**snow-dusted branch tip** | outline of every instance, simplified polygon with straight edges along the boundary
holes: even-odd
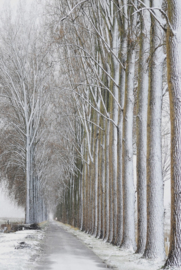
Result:
[[[68,14],[61,19],[61,21],[63,21],[68,18],[75,9],[79,6],[88,1],[90,0],[84,0],[78,3],[72,8]]]

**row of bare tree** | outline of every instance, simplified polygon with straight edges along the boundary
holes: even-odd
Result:
[[[20,204],[26,206],[26,223],[39,222],[47,218],[47,212],[54,211],[59,219],[120,247],[142,254],[146,258],[165,260],[166,255],[164,245],[164,180],[171,177],[171,226],[170,249],[165,266],[181,266],[180,232],[181,214],[181,167],[180,159],[181,151],[181,114],[180,110],[181,88],[181,44],[181,4],[179,0],[81,0],[47,0],[33,7],[28,13],[24,3],[20,1],[16,16],[7,11],[0,23],[1,32],[0,39],[0,101],[1,112],[0,149],[0,165],[1,179],[6,182],[10,193]],[[164,105],[164,109],[170,117],[171,129],[171,154],[168,154],[170,144],[162,130],[170,131],[162,122],[163,108],[163,96],[168,99],[168,92],[170,97],[169,106]],[[136,181],[133,179],[136,167]],[[171,171],[169,167],[169,159],[171,159]]]
[[[67,185],[66,181],[75,170],[75,150],[73,147],[77,138],[74,131],[77,124],[74,108],[74,101],[70,91],[65,92],[60,86],[64,78],[63,70],[57,60],[61,52],[55,47],[58,45],[53,43],[46,31],[51,32],[48,25],[45,24],[46,18],[42,13],[45,11],[44,6],[33,3],[32,7],[27,8],[27,4],[20,2],[17,8],[17,12],[12,13],[8,3],[2,15],[0,25],[1,32],[0,39],[0,106],[1,110],[0,119],[1,123],[0,134],[0,165],[1,181],[5,182],[10,197],[16,201],[21,206],[25,207],[26,217],[26,223],[40,222],[48,219],[48,212],[56,207],[57,202]]]
[[[93,1],[95,0],[79,1],[69,0],[61,1],[55,0],[53,4],[48,4],[49,21],[52,25],[50,36],[61,50],[65,72],[67,76],[64,87],[71,89],[74,99],[77,116],[80,120],[81,134],[79,147],[77,154],[81,161],[77,163],[75,175],[67,183],[67,187],[63,192],[56,214],[62,220],[79,227],[83,230],[97,237],[126,249],[130,249],[144,255],[144,257],[164,260],[166,256],[164,244],[164,201],[163,203],[165,173],[162,164],[162,106],[163,96],[169,92],[171,106],[166,109],[170,111],[171,135],[171,226],[170,249],[165,265],[181,267],[180,241],[181,203],[180,199],[181,185],[180,162],[181,144],[180,101],[181,89],[180,66],[181,48],[180,44],[181,26],[181,4],[179,0],[164,1],[160,0],[105,0]],[[136,158],[136,186],[134,182],[134,154]],[[135,201],[137,201],[137,212],[135,208]]]

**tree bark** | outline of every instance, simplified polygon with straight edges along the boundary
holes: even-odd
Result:
[[[134,83],[135,61],[135,35],[136,19],[136,15],[132,15],[133,10],[131,5],[129,8],[130,19],[130,23],[128,36],[128,40],[127,47],[128,45],[127,58],[126,75],[125,98],[123,130],[123,191],[123,237],[121,247],[127,249],[135,250],[136,246],[135,241],[135,192],[133,172],[133,119],[134,97]]]
[[[168,13],[169,19],[172,29],[168,25],[167,34],[167,62],[168,84],[170,99],[171,125],[171,227],[170,244],[170,248],[168,258],[164,267],[181,267],[181,203],[181,136],[181,0],[168,0]]]
[[[99,130],[97,126],[96,130],[95,139],[95,185],[94,189],[95,195],[95,218],[94,229],[94,233],[95,237],[97,236],[98,232],[98,211],[99,201],[98,184],[98,180],[99,174],[98,176],[99,166]],[[99,125],[100,114],[98,112],[97,114],[97,123],[95,124]]]
[[[123,186],[122,179],[122,158],[123,130],[123,111],[125,100],[125,86],[126,72],[124,67],[120,67],[120,83],[119,101],[121,108],[120,110],[119,108],[118,127],[118,147],[117,151],[118,151],[117,155],[118,157],[117,188],[117,241],[117,245],[121,245],[123,234],[123,191],[122,184]],[[124,0],[122,4],[122,8],[119,29],[120,29],[121,45],[121,54],[120,59],[124,66],[126,65],[127,55],[127,31],[128,23],[126,17],[127,19],[127,0]]]
[[[110,138],[109,140],[110,132],[110,122],[108,119],[106,122],[106,147],[105,151],[106,155],[106,163],[105,180],[105,188],[106,204],[106,222],[106,231],[105,240],[108,241],[109,237],[109,222],[110,220],[109,215],[110,217],[109,208],[109,203],[110,205],[109,196],[109,144]]]
[[[147,146],[147,115],[148,93],[148,61],[150,50],[150,12],[146,10],[141,13],[141,31],[139,39],[140,39],[140,45],[139,65],[138,84],[137,109],[137,212],[137,249],[136,253],[143,253],[145,249],[146,243],[147,222],[146,207],[147,209],[146,200],[146,190],[147,168],[146,164]],[[144,0],[144,4],[149,7],[150,0]]]
[[[122,242],[121,247],[128,249],[132,249],[135,250],[135,190],[133,176],[133,140],[132,136],[133,130],[133,117],[134,97],[133,93],[134,85],[133,87],[134,77],[135,55],[135,50],[130,47],[130,44],[128,50],[128,55],[126,77],[126,84],[125,105],[124,112],[123,145],[123,238]]]
[[[159,259],[163,260],[165,258],[164,241],[163,220],[164,216],[163,193],[162,164],[161,139],[161,126],[162,104],[162,85],[163,63],[164,58],[162,42],[163,32],[158,22],[151,16],[151,46],[149,83],[148,110],[147,142],[147,239],[146,248],[144,253],[144,257],[148,258]],[[161,7],[162,0],[152,0],[152,7]],[[160,21],[162,20],[161,15],[159,11],[155,11],[156,14]]]

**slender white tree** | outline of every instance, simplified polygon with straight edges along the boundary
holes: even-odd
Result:
[[[162,0],[158,1],[151,1],[151,8],[155,8],[155,14],[159,21],[155,20],[155,16],[151,16],[151,45],[150,66],[149,83],[148,106],[148,115],[147,138],[147,210],[147,237],[146,248],[144,254],[145,258],[157,258],[162,260],[165,258],[164,241],[163,220],[164,216],[163,193],[162,164],[161,137],[161,125],[162,95],[163,81],[162,83],[163,67],[163,63],[165,56],[163,50],[163,30],[159,23],[163,21],[160,11],[157,9],[160,8],[161,10]]]
[[[137,161],[137,207],[138,211],[137,226],[137,253],[143,253],[145,248],[146,242],[147,225],[146,218],[146,201],[147,203],[146,194],[146,190],[147,178],[146,174],[147,170],[146,160],[147,154],[147,115],[148,93],[148,71],[149,69],[148,62],[150,50],[150,14],[148,10],[143,10],[140,14],[141,29],[140,30],[139,45],[140,49],[139,56],[138,86],[137,107]],[[149,8],[149,1],[145,0],[143,3]],[[138,8],[145,7],[142,5]]]
[[[40,39],[42,33],[37,25],[35,17],[35,22],[31,27],[27,16],[27,20],[22,15],[21,19],[17,14],[17,23],[15,26],[11,20],[7,23],[7,20],[1,27],[6,29],[1,36],[0,61],[1,79],[1,95],[11,107],[11,112],[15,121],[11,122],[11,117],[9,117],[9,126],[14,130],[13,135],[15,136],[14,145],[16,141],[16,137],[20,136],[22,150],[16,146],[16,160],[24,167],[26,183],[26,223],[30,223],[35,221],[34,218],[35,207],[34,200],[34,192],[36,192],[36,187],[38,179],[34,174],[35,154],[35,149],[37,142],[37,138],[41,125],[41,121],[46,104],[47,94],[47,89],[49,89],[49,77],[48,72],[50,69],[50,64],[47,57],[48,50],[43,48]]]
[[[123,131],[123,189],[123,237],[121,247],[135,250],[136,246],[135,241],[135,218],[134,214],[135,210],[135,191],[133,173],[133,119],[134,97],[134,81],[135,63],[136,29],[137,14],[133,12],[135,11],[134,7],[137,6],[137,1],[134,1],[134,6],[128,1],[129,8],[128,9],[128,15],[130,19],[128,29],[128,44],[127,42],[128,49],[127,54],[126,73],[125,96],[124,114]]]
[[[168,84],[170,99],[171,125],[171,225],[170,248],[168,258],[166,262],[165,267],[176,267],[179,269],[181,266],[181,251],[180,247],[181,239],[180,233],[181,219],[180,215],[181,201],[180,197],[181,187],[180,161],[181,147],[180,136],[181,126],[181,108],[180,104],[181,92],[181,68],[180,64],[181,58],[181,45],[180,41],[181,37],[181,2],[177,0],[167,1],[168,8],[167,43],[167,68]]]

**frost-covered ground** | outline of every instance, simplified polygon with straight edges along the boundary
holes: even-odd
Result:
[[[0,233],[0,270],[28,270],[33,269],[33,262],[38,258],[40,251],[40,242],[44,235],[44,231],[36,230],[23,230],[25,231],[20,231],[13,233]],[[19,243],[24,242],[27,243],[24,245]]]
[[[127,251],[123,251],[119,248],[108,243],[105,243],[104,241],[97,239],[90,235],[80,231],[68,225],[63,224],[59,222],[57,222],[60,226],[77,237],[83,242],[90,248],[92,249],[94,253],[100,257],[106,264],[109,268],[123,270],[156,270],[160,269],[163,265],[163,263],[152,261],[154,260],[148,260],[142,259],[140,255],[133,254],[132,252]]]
[[[0,217],[0,226],[2,224],[6,224],[7,222],[14,223],[24,223],[24,218],[12,218],[4,217]]]
[[[25,230],[14,233],[0,233],[0,270],[32,270],[36,267],[35,261],[37,261],[42,252],[40,245],[45,234],[45,230]],[[108,268],[120,270],[156,270],[160,269],[163,263],[142,259],[140,255],[136,255],[131,252],[127,251],[123,251],[119,248],[94,237],[68,225],[63,224],[57,221],[56,224],[68,232],[74,235],[89,247],[97,255],[105,262]],[[16,248],[18,247],[22,247],[21,242],[25,242],[27,246],[24,248]],[[1,219],[0,223],[2,223]]]

